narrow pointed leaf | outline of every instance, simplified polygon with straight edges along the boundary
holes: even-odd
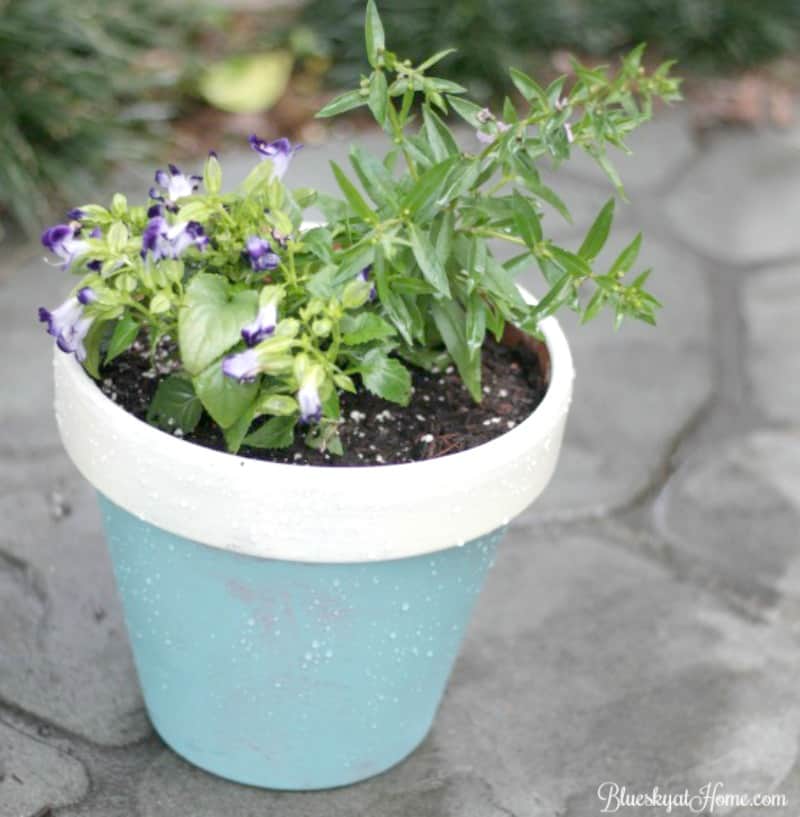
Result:
[[[341,169],[335,162],[331,161],[331,165],[338,184],[349,204],[356,213],[367,222],[374,223],[376,219],[375,213]]]
[[[377,67],[379,53],[383,52],[385,48],[385,38],[384,29],[374,1],[375,0],[368,0],[365,19],[365,36],[367,56],[369,62],[373,67]]]
[[[450,289],[445,269],[435,249],[428,236],[413,222],[409,228],[409,235],[414,256],[425,278],[436,290],[441,296],[450,297]]]
[[[588,261],[592,260],[599,254],[606,242],[613,219],[615,204],[613,197],[604,205],[588,232],[578,252],[580,256]]]

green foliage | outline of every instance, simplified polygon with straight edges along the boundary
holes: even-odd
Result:
[[[471,0],[457,4],[418,0],[411,8],[406,0],[383,0],[380,7],[395,48],[417,62],[445,46],[456,46],[458,53],[449,56],[437,70],[441,76],[467,84],[471,92],[483,99],[506,92],[512,87],[505,67],[510,63],[525,63],[533,53],[565,48],[601,56],[619,52],[646,41],[655,49],[698,68],[718,71],[752,66],[800,48],[800,5],[794,0],[607,0]],[[363,4],[360,0],[309,0],[304,9],[304,19],[326,45],[333,60],[332,81],[342,87],[356,81],[362,69],[363,41],[362,26]]]
[[[242,444],[269,448],[290,445],[298,426],[305,427],[307,445],[341,453],[339,393],[363,388],[388,401],[406,406],[412,394],[408,362],[428,367],[452,360],[474,400],[481,400],[481,353],[487,333],[500,338],[507,323],[536,334],[542,319],[562,308],[574,309],[584,321],[609,308],[617,325],[626,315],[652,323],[658,303],[644,288],[648,271],[629,279],[641,244],[638,236],[605,271],[595,267],[612,225],[614,200],[603,206],[576,253],[547,237],[548,209],[569,218],[568,206],[542,181],[537,167],[543,162],[557,166],[579,149],[594,157],[621,192],[621,183],[606,155],[606,146],[624,149],[627,135],[650,117],[653,98],[678,99],[678,84],[665,64],[648,74],[641,65],[642,47],[628,53],[617,72],[575,64],[575,79],[568,88],[563,77],[544,88],[521,70],[511,74],[525,101],[518,107],[506,99],[501,118],[462,97],[463,88],[436,75],[442,54],[416,65],[390,51],[373,0],[367,4],[366,45],[372,71],[355,91],[319,112],[325,118],[347,109],[358,96],[393,140],[389,154],[380,160],[355,146],[349,153],[354,175],[331,163],[342,199],[285,187],[280,177],[293,152],[287,142],[274,142],[236,192],[221,191],[222,172],[216,157],[209,157],[203,175],[205,193],[193,193],[190,178],[172,176],[177,196],[156,216],[116,195],[109,209],[89,204],[80,211],[80,257],[68,262],[85,273],[79,287],[88,287],[78,314],[93,321],[86,337],[86,365],[95,377],[101,349],[109,360],[123,351],[142,328],[155,352],[167,336],[177,340],[170,376],[160,385],[148,417],[153,423],[188,430],[198,423],[201,407],[220,428],[232,452]],[[527,304],[513,281],[518,268],[539,264],[545,293],[537,305]],[[451,110],[477,130],[472,147],[460,147],[444,119]],[[520,254],[503,265],[493,255],[492,242],[513,242]],[[317,204],[328,217],[324,227],[303,228],[303,212]]]
[[[0,6],[0,141],[3,147],[3,160],[0,164],[0,210],[5,210],[23,228],[32,232],[65,196],[77,196],[112,157],[131,156],[133,130],[142,123],[127,106],[141,101],[148,90],[164,81],[153,70],[136,67],[146,50],[160,46],[176,49],[184,43],[198,14],[186,5],[155,0],[87,0],[71,4],[60,0],[6,0]]]

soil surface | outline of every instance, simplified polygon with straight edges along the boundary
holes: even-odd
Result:
[[[397,406],[363,391],[340,395],[342,424],[339,430],[345,455],[339,456],[309,448],[303,441],[303,433],[298,433],[292,447],[276,450],[241,447],[239,455],[276,462],[317,465],[346,466],[409,463],[463,451],[494,439],[526,419],[542,400],[547,387],[547,377],[536,353],[526,346],[503,346],[489,338],[483,348],[483,400],[477,405],[462,384],[454,366],[436,374],[412,367],[413,396],[408,407]],[[168,370],[154,371],[142,346],[137,344],[102,370],[101,389],[113,401],[143,420],[159,379]],[[223,451],[226,443],[206,414],[191,434],[173,433],[190,442]]]

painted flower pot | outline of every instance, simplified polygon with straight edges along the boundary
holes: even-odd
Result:
[[[340,786],[377,774],[400,761],[422,741],[431,726],[474,604],[506,525],[544,489],[555,467],[572,390],[573,371],[567,341],[551,317],[542,324],[549,360],[549,386],[544,400],[529,418],[497,439],[464,452],[414,464],[337,468],[273,464],[214,451],[178,439],[141,422],[104,396],[71,355],[55,354],[56,413],[64,446],[80,471],[97,489],[140,682],[151,721],[166,743],[189,761],[217,775],[248,784],[279,789],[313,789]]]

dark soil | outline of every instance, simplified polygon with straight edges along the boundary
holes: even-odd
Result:
[[[277,450],[242,448],[239,453],[244,456],[277,462],[318,465],[350,466],[415,462],[462,451],[492,440],[526,419],[542,400],[547,387],[547,374],[536,352],[517,338],[517,346],[500,345],[490,338],[484,346],[482,379],[484,396],[479,405],[473,401],[452,366],[436,374],[412,367],[413,396],[409,406],[401,407],[378,398],[365,391],[341,396],[342,423],[339,434],[345,449],[342,457],[305,446],[302,433],[297,435],[293,447]],[[155,373],[142,346],[136,345],[103,369],[100,386],[106,395],[140,419],[144,419],[159,378],[166,370]],[[193,433],[182,437],[190,442],[225,451],[223,436],[205,415]]]

